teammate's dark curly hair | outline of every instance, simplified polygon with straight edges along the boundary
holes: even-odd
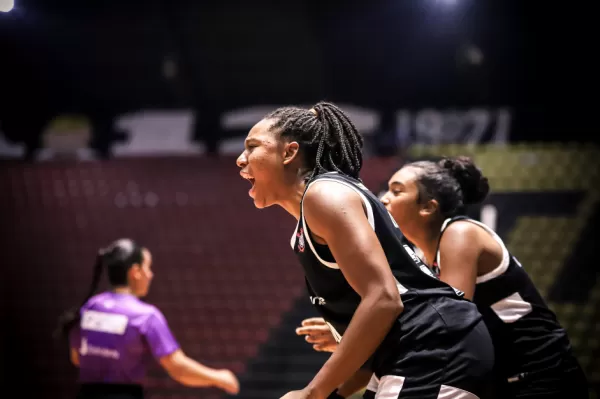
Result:
[[[420,169],[417,178],[417,183],[419,187],[419,201],[424,202],[434,198],[438,203],[440,214],[445,218],[452,217],[462,212],[465,206],[478,203],[485,199],[489,191],[489,183],[487,179],[469,157],[461,156],[454,158],[443,158],[437,162],[429,161],[418,161],[405,165]]]
[[[308,170],[312,172],[308,178],[309,180],[320,173],[336,171],[357,179],[362,166],[362,154],[363,138],[347,115],[334,104],[327,102],[320,102],[310,109],[303,109],[295,107],[286,107],[280,108],[268,114],[265,118],[275,120],[270,129],[279,129],[281,137],[287,138],[296,141],[300,144],[300,151]]]

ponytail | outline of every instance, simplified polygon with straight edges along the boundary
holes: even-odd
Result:
[[[101,249],[97,254],[96,261],[94,265],[92,282],[88,293],[79,306],[67,310],[59,317],[58,326],[53,334],[56,339],[63,337],[67,337],[71,329],[79,323],[81,318],[80,311],[82,306],[96,293],[101,279],[104,261],[105,249]]]
[[[102,276],[102,272],[104,260],[104,256],[106,252],[103,248],[97,253],[96,261],[94,265],[92,282],[89,290],[87,295],[84,300],[80,306],[82,306],[95,294],[97,290]]]

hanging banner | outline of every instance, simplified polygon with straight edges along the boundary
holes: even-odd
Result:
[[[415,111],[401,110],[396,114],[397,128],[397,142],[401,145],[409,143],[426,144],[478,144],[489,143],[504,144],[509,141],[512,114],[509,108],[487,108],[447,109],[443,110],[428,108]]]

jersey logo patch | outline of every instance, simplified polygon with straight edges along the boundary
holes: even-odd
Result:
[[[326,305],[326,302],[324,298],[316,296],[317,297],[310,296],[310,300],[313,305],[318,305],[322,306]]]
[[[125,333],[129,320],[127,316],[118,314],[114,314],[90,310],[87,310],[83,312],[80,326],[84,330],[100,332],[111,334],[122,335]]]
[[[299,252],[304,252],[305,248],[305,241],[303,232],[303,228],[300,228],[300,229],[296,235],[298,238],[297,243],[298,243],[297,247]]]
[[[82,356],[93,355],[91,356],[96,356],[113,359],[119,359],[120,355],[118,351],[113,349],[93,346],[88,344],[88,340],[84,337],[81,341],[81,345],[78,353]]]

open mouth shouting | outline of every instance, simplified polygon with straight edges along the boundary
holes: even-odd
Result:
[[[250,197],[254,198],[255,179],[247,173],[242,171],[241,170],[240,174],[242,177],[250,182],[252,187],[251,188],[248,193]]]

